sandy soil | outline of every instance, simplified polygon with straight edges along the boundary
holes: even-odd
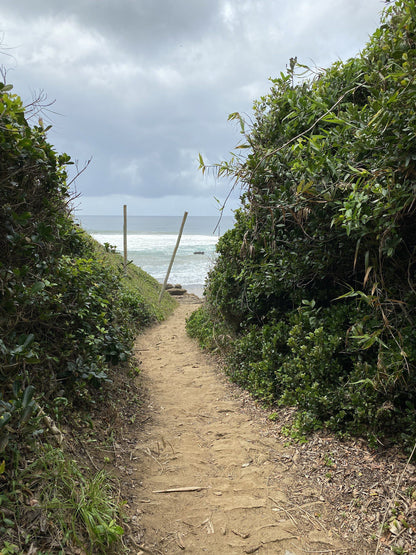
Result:
[[[132,480],[137,483],[135,501],[143,532],[140,553],[169,554],[185,553],[219,555],[250,553],[296,555],[307,553],[365,553],[350,545],[335,527],[335,515],[326,501],[322,490],[315,490],[305,477],[301,482],[293,469],[297,452],[271,437],[264,426],[242,409],[242,400],[233,394],[213,362],[185,332],[185,319],[196,307],[191,298],[184,299],[170,318],[139,337],[136,344],[142,375],[150,395],[147,409],[149,416],[131,456],[134,466]]]

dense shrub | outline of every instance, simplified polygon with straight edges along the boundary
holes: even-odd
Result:
[[[49,384],[41,390],[45,396],[53,396],[57,389],[80,388],[87,381],[105,379],[107,364],[126,360],[136,331],[150,320],[152,316],[143,299],[137,292],[124,287],[121,266],[114,271],[98,252],[93,242],[72,220],[68,206],[70,200],[66,177],[65,166],[71,163],[67,155],[57,155],[46,139],[46,131],[42,125],[31,127],[25,119],[23,106],[18,96],[11,94],[10,87],[2,85],[0,128],[0,187],[2,202],[0,208],[0,342],[1,371],[0,393],[5,396],[17,381],[22,388],[32,383]]]
[[[206,307],[202,306],[191,314],[186,323],[187,331],[190,336],[198,339],[201,347],[213,351],[224,351],[227,347],[231,338],[232,329],[225,322],[219,321],[214,321]]]
[[[142,270],[131,265],[124,274],[122,257],[97,244],[72,219],[70,211],[71,196],[67,182],[66,166],[71,164],[69,156],[57,154],[46,138],[47,131],[39,119],[39,125],[30,125],[20,98],[12,92],[11,86],[0,83],[0,502],[0,547],[10,552],[36,551],[46,545],[48,553],[83,548],[89,552],[108,553],[112,544],[118,549],[123,532],[118,504],[112,499],[112,486],[103,471],[92,477],[73,460],[73,451],[68,460],[63,449],[52,448],[47,444],[62,437],[55,424],[63,417],[63,408],[84,410],[97,400],[97,388],[112,378],[120,365],[127,362],[132,353],[133,340],[138,331],[155,319],[160,319],[173,308],[174,302],[168,295],[158,304],[159,284]],[[32,490],[42,492],[35,507],[28,506],[26,493]],[[31,533],[32,520],[35,524],[40,517],[46,526],[36,537]]]
[[[0,84],[0,398],[0,475],[16,469],[21,452],[35,445],[43,431],[42,416],[52,407],[56,407],[56,400],[65,397],[67,406],[83,404],[94,398],[93,390],[110,378],[110,371],[118,364],[126,362],[132,353],[133,340],[139,329],[167,310],[166,299],[157,309],[139,290],[142,285],[146,294],[158,284],[138,269],[129,269],[128,276],[123,275],[121,257],[101,249],[72,219],[70,211],[71,196],[67,182],[66,166],[71,164],[69,156],[57,154],[46,138],[47,131],[40,120],[38,125],[29,125],[20,97],[12,93],[12,86]]]
[[[242,208],[236,212],[236,225],[218,243],[219,260],[209,276],[206,294],[212,320],[225,320],[238,336],[228,363],[230,375],[261,398],[299,406],[307,422],[360,433],[367,431],[381,435],[401,434],[407,441],[415,438],[416,395],[415,276],[416,252],[415,201],[416,181],[415,106],[416,94],[416,9],[413,1],[400,0],[386,9],[382,23],[359,56],[308,77],[308,69],[291,59],[287,73],[273,79],[270,93],[254,103],[253,123],[249,127],[239,114],[229,116],[241,124],[243,140],[241,155],[233,154],[231,160],[215,165],[218,175],[230,176],[243,187]]]

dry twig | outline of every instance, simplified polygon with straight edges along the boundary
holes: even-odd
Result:
[[[194,486],[190,486],[188,487],[184,487],[172,488],[160,490],[154,490],[153,493],[166,493],[185,492],[189,492],[200,491],[204,489],[208,489],[206,487]]]

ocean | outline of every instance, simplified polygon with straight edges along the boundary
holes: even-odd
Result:
[[[181,240],[168,281],[173,284],[180,284],[189,292],[202,297],[206,277],[208,272],[214,264],[216,256],[215,249],[219,236],[229,229],[233,227],[233,216],[224,216],[219,222],[219,216],[187,216]],[[176,242],[183,216],[156,217],[144,216],[127,216],[127,258],[162,283],[164,281]],[[108,243],[116,247],[118,252],[123,253],[123,216],[104,216],[88,215],[82,216],[78,214],[76,218],[82,227],[101,244]]]

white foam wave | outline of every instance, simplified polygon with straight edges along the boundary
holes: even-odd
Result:
[[[127,236],[127,247],[128,251],[164,251],[167,249],[173,249],[177,240],[177,236],[170,234],[165,234],[143,235],[133,234]],[[180,247],[188,249],[197,246],[201,246],[212,247],[213,251],[219,237],[202,235],[183,235],[180,242]],[[120,252],[123,248],[123,234],[93,234],[93,237],[102,244],[107,243],[115,246]]]
[[[205,282],[206,275],[213,265],[216,257],[215,252],[215,246],[219,237],[205,235],[183,235],[180,244],[170,276],[169,281],[173,283],[179,283],[191,290],[191,284],[201,287]],[[140,234],[130,234],[127,239],[128,258],[158,280],[163,282],[178,236],[171,234],[154,234],[150,235]],[[123,234],[93,234],[94,238],[102,244],[107,243],[116,247],[119,252],[123,252]]]

